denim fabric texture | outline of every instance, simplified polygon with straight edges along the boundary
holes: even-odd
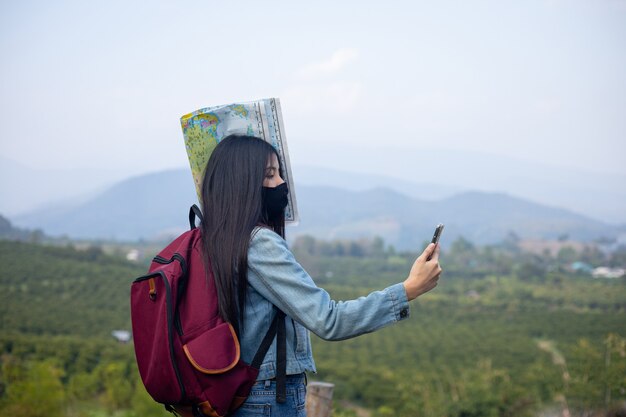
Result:
[[[243,326],[240,336],[241,358],[249,364],[274,316],[274,305],[286,314],[287,362],[287,375],[293,375],[315,370],[309,331],[326,340],[342,340],[364,334],[409,317],[410,311],[404,286],[400,283],[357,299],[335,302],[324,289],[318,288],[309,275],[294,258],[284,239],[270,229],[257,227],[253,232],[248,251],[248,287]],[[257,381],[275,378],[276,346],[275,340],[263,361]]]
[[[276,403],[276,382],[272,380],[258,381],[253,387],[247,400],[233,415],[233,417],[249,417],[253,416],[282,417],[306,417],[306,412],[305,408],[306,386],[304,374],[288,376],[286,383],[286,403]]]

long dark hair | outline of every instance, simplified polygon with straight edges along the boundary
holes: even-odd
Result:
[[[220,317],[232,324],[238,335],[243,325],[242,320],[245,307],[247,279],[247,254],[252,231],[258,225],[265,225],[284,237],[284,216],[273,220],[269,219],[263,207],[263,185],[267,164],[272,154],[278,155],[276,150],[264,140],[249,136],[231,135],[221,140],[212,153],[207,164],[203,180],[202,189],[203,222],[201,226],[206,264],[211,265],[218,296]]]

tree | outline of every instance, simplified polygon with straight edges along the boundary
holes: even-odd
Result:
[[[512,253],[520,253],[519,243],[521,240],[520,236],[514,231],[509,231],[502,242],[500,246],[504,249]]]
[[[448,255],[451,260],[460,266],[465,267],[472,266],[476,263],[477,253],[475,246],[468,240],[460,236],[453,242],[450,248]]]
[[[159,416],[166,417],[173,415],[165,410],[164,406],[154,401],[146,391],[140,379],[137,376],[131,401],[133,413],[138,417],[151,416],[155,417]]]
[[[96,372],[92,373],[80,372],[71,377],[68,386],[68,393],[73,399],[82,400],[93,398],[102,390],[102,382]]]
[[[626,268],[626,245],[620,245],[611,255],[609,261],[609,265],[612,267],[619,267]]]
[[[372,242],[371,245],[371,254],[376,257],[384,257],[385,255],[385,246],[384,241],[381,237],[377,236],[376,236]]]
[[[42,230],[40,229],[36,229],[30,233],[29,239],[31,243],[38,244],[40,244],[43,240],[45,236]]]
[[[544,282],[546,273],[545,269],[540,265],[537,262],[527,261],[515,268],[515,273],[518,279],[525,281],[535,281]]]
[[[572,351],[567,360],[569,372],[571,377],[566,395],[570,404],[574,409],[583,410],[587,410],[597,408],[603,406],[603,397],[604,385],[602,375],[603,371],[602,367],[597,365],[602,363],[602,354],[588,339],[581,339]]]
[[[585,246],[582,252],[579,257],[580,261],[585,262],[594,266],[600,266],[606,263],[606,255],[595,246]]]
[[[361,257],[364,256],[364,252],[362,247],[356,242],[352,241],[349,245],[349,250],[348,252],[349,256],[357,257]]]
[[[9,382],[6,389],[6,406],[2,410],[2,415],[11,415],[23,417],[60,417],[64,415],[65,401],[64,389],[60,379],[64,373],[49,360],[41,362],[35,362],[24,364],[25,372],[16,380]]]
[[[315,255],[317,251],[316,250],[316,242],[315,238],[309,235],[304,235],[302,236],[298,236],[294,242],[293,249],[295,253],[301,253],[309,255]]]
[[[569,246],[565,246],[560,249],[557,255],[557,260],[562,264],[570,264],[578,259],[578,255],[576,251],[573,247]]]
[[[120,362],[108,362],[101,370],[101,374],[105,391],[105,401],[107,406],[113,410],[131,407],[130,406],[133,393],[132,387],[129,381],[129,370],[127,364]]]

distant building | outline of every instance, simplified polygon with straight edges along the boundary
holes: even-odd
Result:
[[[139,260],[140,254],[139,250],[135,249],[132,249],[127,253],[126,258],[129,261],[136,262]]]
[[[589,274],[593,273],[593,266],[587,263],[579,261],[575,262],[573,262],[570,266],[571,270],[576,272],[580,272],[589,273]]]
[[[126,343],[130,342],[131,338],[131,334],[129,331],[123,330],[113,330],[111,334],[118,342],[122,343]]]
[[[593,269],[592,276],[595,278],[608,278],[613,279],[620,278],[626,275],[626,270],[620,268],[598,267]]]

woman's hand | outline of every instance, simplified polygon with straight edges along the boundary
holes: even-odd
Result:
[[[436,287],[440,274],[442,270],[438,262],[440,249],[438,245],[431,243],[415,261],[411,269],[408,277],[403,284],[409,301],[412,300]],[[430,254],[432,254],[431,260],[427,260]]]

